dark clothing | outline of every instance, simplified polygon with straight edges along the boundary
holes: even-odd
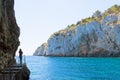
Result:
[[[20,64],[22,64],[22,55],[23,53],[21,49],[20,48],[19,52]]]

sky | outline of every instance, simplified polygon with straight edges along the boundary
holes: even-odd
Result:
[[[20,42],[20,46],[17,48],[20,49],[20,47],[23,51],[24,55],[33,55],[33,54],[37,48],[38,47],[49,39],[50,35],[51,35],[55,32],[60,31],[58,30],[64,29],[69,25],[77,23],[79,21],[84,18],[92,16],[93,13],[97,10],[103,12],[113,5],[118,4],[120,5],[120,0],[15,0],[14,11],[15,9],[15,15],[17,23],[20,28],[20,36],[19,38]],[[16,54],[18,54],[18,51],[16,51]]]

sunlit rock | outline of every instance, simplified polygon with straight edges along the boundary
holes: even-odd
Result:
[[[119,24],[120,15],[117,13],[119,12],[114,10],[115,7],[117,11],[118,10],[120,9],[118,6],[113,6],[103,14],[101,15],[102,14],[98,11],[94,13],[92,17],[84,19],[82,20],[84,21],[80,21],[79,24],[75,24],[70,26],[64,30],[61,30],[53,34],[52,35],[48,40],[47,43],[47,49],[45,46],[45,49],[41,46],[42,47],[40,51],[40,49],[35,50],[38,51],[35,55],[44,54],[45,51],[46,53],[45,57],[46,56],[87,56],[85,57],[90,56],[102,57],[115,56],[120,56],[120,22]],[[40,54],[37,54],[38,53]]]

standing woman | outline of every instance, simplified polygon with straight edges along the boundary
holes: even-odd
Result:
[[[22,55],[23,53],[21,49],[19,49],[19,53],[20,63],[22,66]]]

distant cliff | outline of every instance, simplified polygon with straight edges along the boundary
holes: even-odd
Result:
[[[33,55],[37,55],[52,56],[94,56],[99,57],[116,56],[120,56],[120,7],[119,5],[115,5],[111,7],[103,13],[99,12],[101,11],[97,11],[91,16],[93,17],[86,18],[80,21],[79,21],[75,24],[73,24],[67,27],[66,29],[62,30],[59,31],[51,35],[52,36],[48,39],[47,43],[45,43],[39,47],[37,49],[34,53]]]

